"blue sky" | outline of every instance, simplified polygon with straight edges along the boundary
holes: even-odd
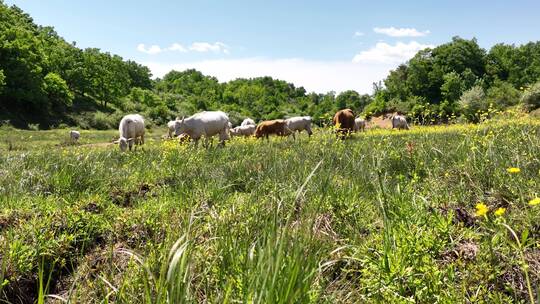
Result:
[[[383,79],[389,71],[408,59],[419,49],[444,43],[457,35],[466,38],[476,37],[481,47],[488,48],[498,42],[520,44],[540,39],[540,1],[474,1],[297,1],[152,1],[114,1],[6,0],[7,5],[15,4],[30,14],[39,25],[52,25],[67,41],[76,41],[79,47],[96,47],[148,65],[156,76],[162,76],[171,69],[196,68],[223,81],[241,77],[271,76],[292,82],[311,91],[322,92],[354,89],[363,93],[370,93],[373,82]]]

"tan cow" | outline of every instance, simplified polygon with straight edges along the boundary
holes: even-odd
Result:
[[[280,136],[284,136],[290,134],[291,132],[287,127],[287,121],[280,119],[276,120],[264,121],[258,124],[255,133],[255,138],[266,137],[267,140],[270,134],[275,134]]]
[[[353,131],[355,124],[355,117],[354,112],[350,109],[344,109],[340,110],[334,115],[333,120],[333,124],[336,128],[337,135],[341,133],[341,137],[343,138],[351,132]]]

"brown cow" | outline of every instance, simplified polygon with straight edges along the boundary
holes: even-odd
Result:
[[[280,136],[284,136],[289,134],[291,130],[288,130],[286,121],[281,119],[277,119],[279,120],[274,120],[264,121],[258,124],[255,133],[255,138],[266,137],[268,140],[270,134],[275,134]]]
[[[348,134],[353,131],[355,123],[355,116],[354,112],[350,109],[343,109],[341,110],[340,110],[334,115],[333,120],[333,124],[336,128],[336,130],[337,134],[341,133],[341,138],[343,138]]]

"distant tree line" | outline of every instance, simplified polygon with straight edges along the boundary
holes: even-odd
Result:
[[[384,87],[374,93],[374,100],[364,111],[371,114],[375,114],[387,111],[398,111],[406,113],[420,123],[444,122],[458,115],[470,121],[478,121],[481,115],[492,110],[501,110],[521,103],[531,111],[539,106],[539,101],[536,96],[540,93],[538,81],[540,80],[540,42],[533,42],[520,46],[497,44],[487,52],[478,45],[476,39],[468,40],[455,36],[452,41],[434,48],[420,51],[410,60],[391,72],[384,82]]]
[[[189,115],[202,110],[222,110],[228,112],[234,124],[248,116],[257,120],[279,118],[296,115],[311,115],[318,124],[326,124],[336,110],[348,107],[365,116],[376,115],[392,111],[403,112],[418,123],[441,123],[457,117],[477,122],[484,113],[521,104],[530,110],[540,107],[540,41],[519,46],[499,44],[487,51],[479,47],[475,39],[470,40],[454,37],[451,42],[418,52],[411,60],[395,69],[381,82],[375,84],[371,95],[350,90],[337,94],[330,92],[323,94],[309,93],[302,87],[269,77],[238,79],[223,83],[196,70],[171,71],[161,79],[153,80],[149,69],[135,62],[93,48],[81,49],[74,43],[68,43],[51,28],[36,25],[30,16],[15,6],[8,7],[0,0],[0,123],[9,123],[21,127],[37,124],[44,128],[63,124],[102,129],[115,127],[123,114],[133,112],[141,113],[153,124],[162,124],[175,117]]]

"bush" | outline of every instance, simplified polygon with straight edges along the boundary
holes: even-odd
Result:
[[[486,112],[488,109],[488,104],[483,88],[479,86],[475,86],[470,89],[464,92],[460,98],[459,103],[460,109],[462,114],[470,121],[474,122],[478,122],[482,113]]]
[[[540,108],[540,81],[538,82],[537,82],[530,88],[525,91],[522,96],[521,101],[526,107],[529,111],[539,108]]]
[[[97,111],[99,112],[95,112],[90,122],[90,127],[95,129],[102,130],[112,129],[115,128],[117,122],[116,121],[116,117],[113,115],[108,114],[101,112]]]
[[[519,102],[520,94],[518,90],[513,87],[510,83],[502,81],[496,81],[486,92],[487,103],[492,105],[497,109],[502,110],[515,105]]]

